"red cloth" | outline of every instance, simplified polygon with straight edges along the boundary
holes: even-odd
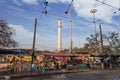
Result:
[[[0,68],[3,68],[8,66],[8,63],[2,63],[4,64],[0,64]]]
[[[67,61],[69,59],[67,57],[57,56],[53,58],[55,59],[53,60],[57,60],[58,62],[58,60]]]

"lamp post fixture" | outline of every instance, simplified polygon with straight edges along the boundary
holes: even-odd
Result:
[[[70,53],[72,53],[72,14],[70,9],[70,12],[65,11],[67,12],[64,13],[67,14],[69,13],[70,15]]]

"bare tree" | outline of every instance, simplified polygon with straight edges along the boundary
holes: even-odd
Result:
[[[2,48],[9,47],[7,48],[13,47],[17,47],[18,45],[16,41],[12,38],[12,35],[16,33],[15,32],[13,28],[9,27],[7,22],[3,20],[0,19],[0,48]]]
[[[112,50],[113,48],[115,52],[116,51],[120,49],[120,40],[119,36],[117,32],[113,31],[114,32],[109,32],[109,35],[103,35],[103,39],[104,45],[103,46],[103,50],[105,54],[112,52]],[[89,48],[94,49],[94,50],[99,52],[100,48],[100,41],[101,43],[100,38],[98,33],[96,37],[96,35],[89,35],[91,36],[86,38],[87,44],[86,42],[84,48]],[[97,36],[97,40],[96,42],[96,38]],[[98,46],[98,47],[97,48],[97,46]]]
[[[109,32],[109,35],[105,36],[104,37],[105,40],[111,48],[120,48],[120,41],[119,34],[117,32],[113,31],[114,32]]]
[[[93,35],[89,35],[91,36],[86,38],[87,43],[85,43],[85,48],[94,48],[95,50],[96,46],[99,47],[100,41],[98,40],[99,36],[98,32],[97,34]]]

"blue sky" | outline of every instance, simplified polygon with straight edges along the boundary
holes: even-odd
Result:
[[[33,37],[34,25],[34,21],[36,17],[38,21],[37,24],[37,32],[36,45],[36,49],[41,50],[50,50],[55,51],[57,48],[57,28],[58,18],[61,18],[62,24],[62,39],[63,49],[68,48],[69,48],[69,43],[70,43],[69,39],[70,33],[69,35],[70,29],[69,25],[70,23],[70,19],[68,14],[64,14],[67,9],[69,4],[70,4],[71,0],[0,0],[0,17],[8,22],[9,26],[13,27],[16,31],[16,33],[13,37],[19,44],[19,48],[32,48]],[[111,31],[115,31],[120,32],[120,11],[117,10],[119,9],[115,9],[115,8],[119,8],[119,0],[100,0],[98,1],[104,2],[115,7],[114,8],[109,6],[107,6],[98,2],[94,0],[75,0],[73,1],[72,10],[72,17],[73,23],[72,21],[73,41],[73,47],[83,47],[84,43],[86,42],[85,40],[89,35],[94,34],[94,27],[93,20],[93,16],[90,12],[91,9],[97,9],[97,11],[95,14],[96,20],[96,24],[97,32],[99,32],[99,28],[98,25],[101,24],[102,24],[103,33],[106,34]],[[47,15],[40,13],[45,10],[45,6],[43,2],[48,1],[47,12],[49,13],[45,14]],[[116,12],[114,15],[113,13],[116,11]]]

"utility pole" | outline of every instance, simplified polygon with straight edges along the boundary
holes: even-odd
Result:
[[[100,36],[101,44],[101,53],[103,54],[104,53],[103,48],[103,41],[102,30],[101,25],[99,25],[100,32]]]
[[[104,54],[103,41],[102,30],[101,25],[99,25],[100,35],[101,47],[101,55],[105,55]],[[103,70],[104,68],[104,64],[102,60],[101,67]],[[102,59],[104,59],[103,57]],[[111,66],[111,65],[110,64],[110,66]]]
[[[35,46],[36,34],[36,30],[37,22],[37,18],[35,18],[34,29],[34,30],[33,42],[32,51],[33,49],[32,56],[32,64],[34,60],[34,54]]]

